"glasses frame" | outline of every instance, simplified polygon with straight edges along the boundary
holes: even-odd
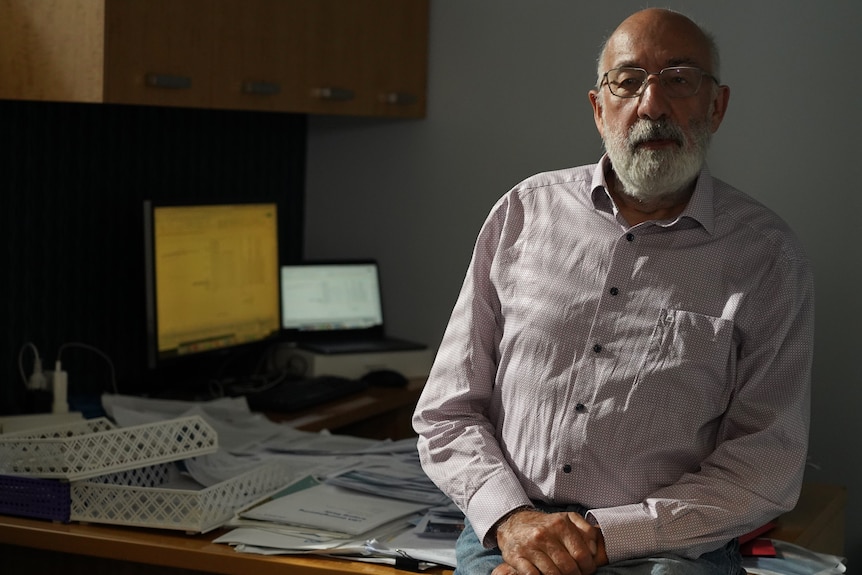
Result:
[[[642,96],[651,77],[656,76],[663,88],[667,87],[662,79],[662,74],[670,70],[694,70],[700,73],[700,81],[693,92],[689,95],[685,96],[675,96],[668,94],[670,98],[685,98],[697,95],[703,83],[702,81],[704,76],[708,77],[716,83],[716,85],[720,85],[720,81],[715,76],[696,66],[672,66],[666,67],[657,72],[652,73],[643,68],[632,66],[621,66],[610,69],[603,74],[601,85],[607,85],[609,91],[613,96],[626,99],[635,98]],[[608,74],[622,69],[631,70],[639,70],[645,74],[645,78],[635,93],[630,95],[620,95],[615,93],[608,78]]]

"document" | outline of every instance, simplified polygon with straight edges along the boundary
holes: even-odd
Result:
[[[417,455],[364,456],[358,465],[352,468],[345,468],[340,472],[326,475],[326,483],[350,489],[355,491],[377,495],[390,499],[397,499],[417,502],[432,506],[445,505],[449,500],[433,483],[422,470]]]
[[[456,567],[455,539],[428,539],[420,537],[412,531],[408,530],[396,536],[385,541],[370,540],[366,545],[367,553],[385,555],[394,553],[402,557],[420,561],[453,567]]]
[[[356,492],[332,485],[321,484],[267,502],[244,512],[240,516],[252,519],[303,526],[356,536],[405,516],[425,510],[428,506],[424,504],[390,499]]]

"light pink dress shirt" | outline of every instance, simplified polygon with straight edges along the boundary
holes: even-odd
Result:
[[[813,328],[813,284],[810,264],[796,236],[779,217],[759,203],[702,170],[689,205],[676,220],[627,226],[605,190],[604,159],[599,164],[539,174],[522,182],[497,202],[481,230],[467,275],[413,420],[423,466],[430,478],[462,508],[482,541],[501,515],[532,500],[587,506],[602,529],[611,562],[670,550],[692,557],[713,549],[794,507],[799,492],[807,451]]]

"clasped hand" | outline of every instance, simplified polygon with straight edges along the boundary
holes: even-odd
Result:
[[[497,529],[496,537],[504,562],[493,571],[491,575],[592,575],[598,567],[608,563],[601,530],[591,524],[580,514],[572,512],[547,513],[531,510],[518,511],[504,521]]]

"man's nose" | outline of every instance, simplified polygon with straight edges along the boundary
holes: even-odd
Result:
[[[658,120],[667,116],[670,111],[670,99],[667,94],[658,74],[649,74],[645,82],[643,92],[639,97],[638,115],[642,118],[647,118],[653,120]]]

